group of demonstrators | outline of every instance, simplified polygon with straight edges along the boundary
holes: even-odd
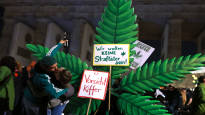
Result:
[[[165,110],[166,108],[170,114],[175,115],[205,115],[205,76],[200,76],[198,80],[198,86],[192,91],[191,89],[187,88],[177,88],[171,85],[170,85],[166,87],[161,87],[160,89],[156,89],[155,92],[147,92],[146,96],[147,95],[149,95],[153,97],[153,99],[158,100],[159,100],[159,103],[157,104],[163,105],[165,106]]]
[[[53,57],[62,46],[68,40],[62,40],[48,52],[47,55],[40,60],[36,62],[34,61],[29,65],[21,69],[21,65],[16,61],[14,57],[8,56],[3,57],[0,61],[0,115],[58,115],[62,115],[65,107],[68,103],[70,98],[74,93],[74,87],[69,83],[72,77],[72,75],[69,71],[64,68],[58,66],[57,62],[54,57]],[[201,76],[199,79],[199,83],[197,89],[196,87],[193,93],[190,89],[180,88],[176,88],[170,85],[167,87],[163,87],[160,89],[156,89],[156,91],[151,93],[147,93],[144,95],[151,95],[155,100],[159,100],[159,104],[164,105],[168,111],[170,113],[174,115],[205,115],[205,76]]]
[[[47,55],[40,60],[36,62],[32,62],[32,64],[26,67],[22,68],[17,62],[14,57],[8,56],[3,57],[0,61],[0,115],[17,115],[15,114],[24,115],[62,115],[64,109],[70,98],[74,93],[74,87],[68,82],[72,79],[72,74],[64,68],[58,68],[57,62],[54,57],[53,57],[56,53],[62,46],[68,40],[62,40],[48,52]]]

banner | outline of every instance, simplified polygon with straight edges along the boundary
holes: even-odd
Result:
[[[92,98],[95,99],[103,100],[105,99],[107,87],[109,79],[109,72],[104,72],[89,70],[84,70],[83,77],[81,82],[80,89],[78,93],[78,97]]]
[[[93,58],[93,65],[96,66],[129,66],[129,51],[130,47],[129,44],[96,44],[94,45]]]
[[[135,69],[142,66],[153,52],[155,49],[156,48],[153,48],[150,46],[144,43],[139,41],[140,40],[137,40],[133,43],[136,44],[136,45],[137,46],[132,49],[136,51],[136,54],[132,56],[130,56],[130,58],[134,58],[134,60],[131,64],[130,68],[133,69]]]

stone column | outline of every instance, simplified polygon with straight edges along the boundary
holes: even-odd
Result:
[[[37,22],[35,28],[35,32],[34,36],[35,40],[35,44],[39,44],[44,46],[45,44],[44,45],[45,41],[47,32],[48,25],[50,21],[48,19],[44,18],[41,18],[37,19]]]
[[[203,41],[205,38],[205,30],[203,30],[203,32],[199,34],[199,36],[197,38],[197,52],[199,52],[203,53],[204,51],[202,50],[204,50],[202,46],[204,45],[203,42]]]
[[[2,36],[0,38],[0,50],[1,54],[0,52],[0,57],[2,57],[9,54],[9,52],[8,54],[10,48],[12,36],[13,34],[14,26],[16,22],[14,19],[10,19],[6,18],[4,20],[4,24],[2,32]]]
[[[182,24],[183,20],[181,19],[171,19],[170,21],[169,19],[168,27],[169,25],[168,34],[168,49],[167,58],[170,58],[177,57],[181,56],[182,44],[181,46],[182,42]]]
[[[81,40],[83,33],[83,26],[85,22],[83,19],[74,19],[73,21],[72,19],[73,26],[74,24],[73,29],[71,41],[70,48],[70,53],[78,57],[80,57],[81,51]]]

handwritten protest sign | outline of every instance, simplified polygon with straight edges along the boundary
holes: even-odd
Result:
[[[130,48],[129,44],[95,44],[94,46],[93,65],[102,66],[129,66],[129,46]]]
[[[109,74],[108,72],[104,72],[89,70],[84,70],[83,77],[81,82],[80,89],[78,93],[78,97],[92,98],[95,99],[104,100],[105,98],[105,96],[107,88],[109,78]]]
[[[148,45],[144,43],[139,41],[140,40],[137,40],[133,43],[136,44],[136,47],[132,49],[136,51],[136,54],[134,56],[130,56],[130,58],[134,58],[134,60],[131,64],[130,68],[132,69],[136,69],[137,67],[141,67],[145,62],[148,58],[153,52],[155,49]]]

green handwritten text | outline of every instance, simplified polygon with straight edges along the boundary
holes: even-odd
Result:
[[[121,58],[114,57],[116,56],[110,57],[112,56],[107,56],[104,58],[103,58],[100,56],[96,56],[95,58],[95,62],[106,61],[106,62],[109,61],[117,61]]]

